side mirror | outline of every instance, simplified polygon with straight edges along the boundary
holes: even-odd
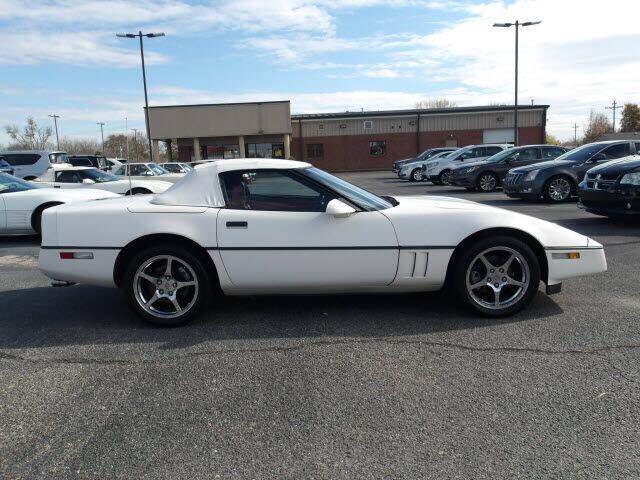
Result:
[[[95,184],[95,181],[91,179],[87,178],[84,178],[82,181],[83,184],[92,185],[90,184]]]
[[[332,199],[327,205],[325,213],[334,217],[339,218],[345,218],[351,215],[357,211],[354,208],[337,199]]]

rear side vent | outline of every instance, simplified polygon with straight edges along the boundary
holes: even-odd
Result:
[[[427,273],[428,263],[428,252],[411,252],[410,255],[411,256],[409,264],[411,265],[410,270],[408,273],[407,277],[414,278],[422,278],[426,277]]]

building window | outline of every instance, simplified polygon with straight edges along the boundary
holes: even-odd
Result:
[[[206,154],[205,159],[226,159],[239,158],[240,156],[239,145],[234,145],[230,144],[228,145],[206,146]]]
[[[246,146],[246,150],[247,158],[284,158],[284,143],[248,143]]]
[[[370,155],[378,157],[383,156],[386,154],[386,141],[373,141],[369,143]]]
[[[306,146],[307,154],[307,158],[312,159],[323,159],[324,157],[323,144],[307,144]]]
[[[368,120],[363,122],[363,128],[366,130],[372,129],[373,127],[373,122],[370,120]]]

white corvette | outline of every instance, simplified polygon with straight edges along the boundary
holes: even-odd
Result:
[[[541,280],[547,284],[547,293],[559,292],[563,279],[607,270],[603,246],[587,237],[539,219],[459,199],[438,197],[378,197],[305,163],[284,160],[242,159],[214,162],[196,169],[165,192],[151,197],[126,197],[79,206],[67,205],[45,211],[43,218],[43,239],[38,266],[49,277],[58,281],[119,287],[125,290],[134,310],[147,320],[160,325],[177,325],[190,319],[218,291],[231,295],[282,293],[411,292],[439,290],[446,284],[455,290],[467,305],[482,315],[499,316],[514,313],[526,305],[537,291]]]
[[[38,178],[34,182],[40,185],[54,188],[69,189],[84,189],[88,188],[104,190],[123,195],[161,193],[173,185],[169,182],[158,180],[141,180],[113,175],[93,167],[75,167],[63,164],[54,165]]]
[[[0,173],[0,235],[29,235],[41,232],[41,215],[46,209],[57,205],[107,198],[119,197],[115,194],[99,190],[86,189],[81,191],[63,191],[50,188],[39,188],[31,183],[10,175]]]

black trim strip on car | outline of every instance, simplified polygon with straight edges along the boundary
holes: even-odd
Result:
[[[43,246],[39,247],[44,250],[120,250],[125,247],[100,246]]]
[[[551,251],[564,250],[600,250],[604,249],[604,246],[589,246],[585,247],[570,246],[566,247],[545,247],[545,250]]]
[[[234,251],[302,251],[325,250],[426,250],[449,249],[455,249],[455,246],[325,246],[300,246],[278,247],[261,247],[208,247],[207,250]]]

